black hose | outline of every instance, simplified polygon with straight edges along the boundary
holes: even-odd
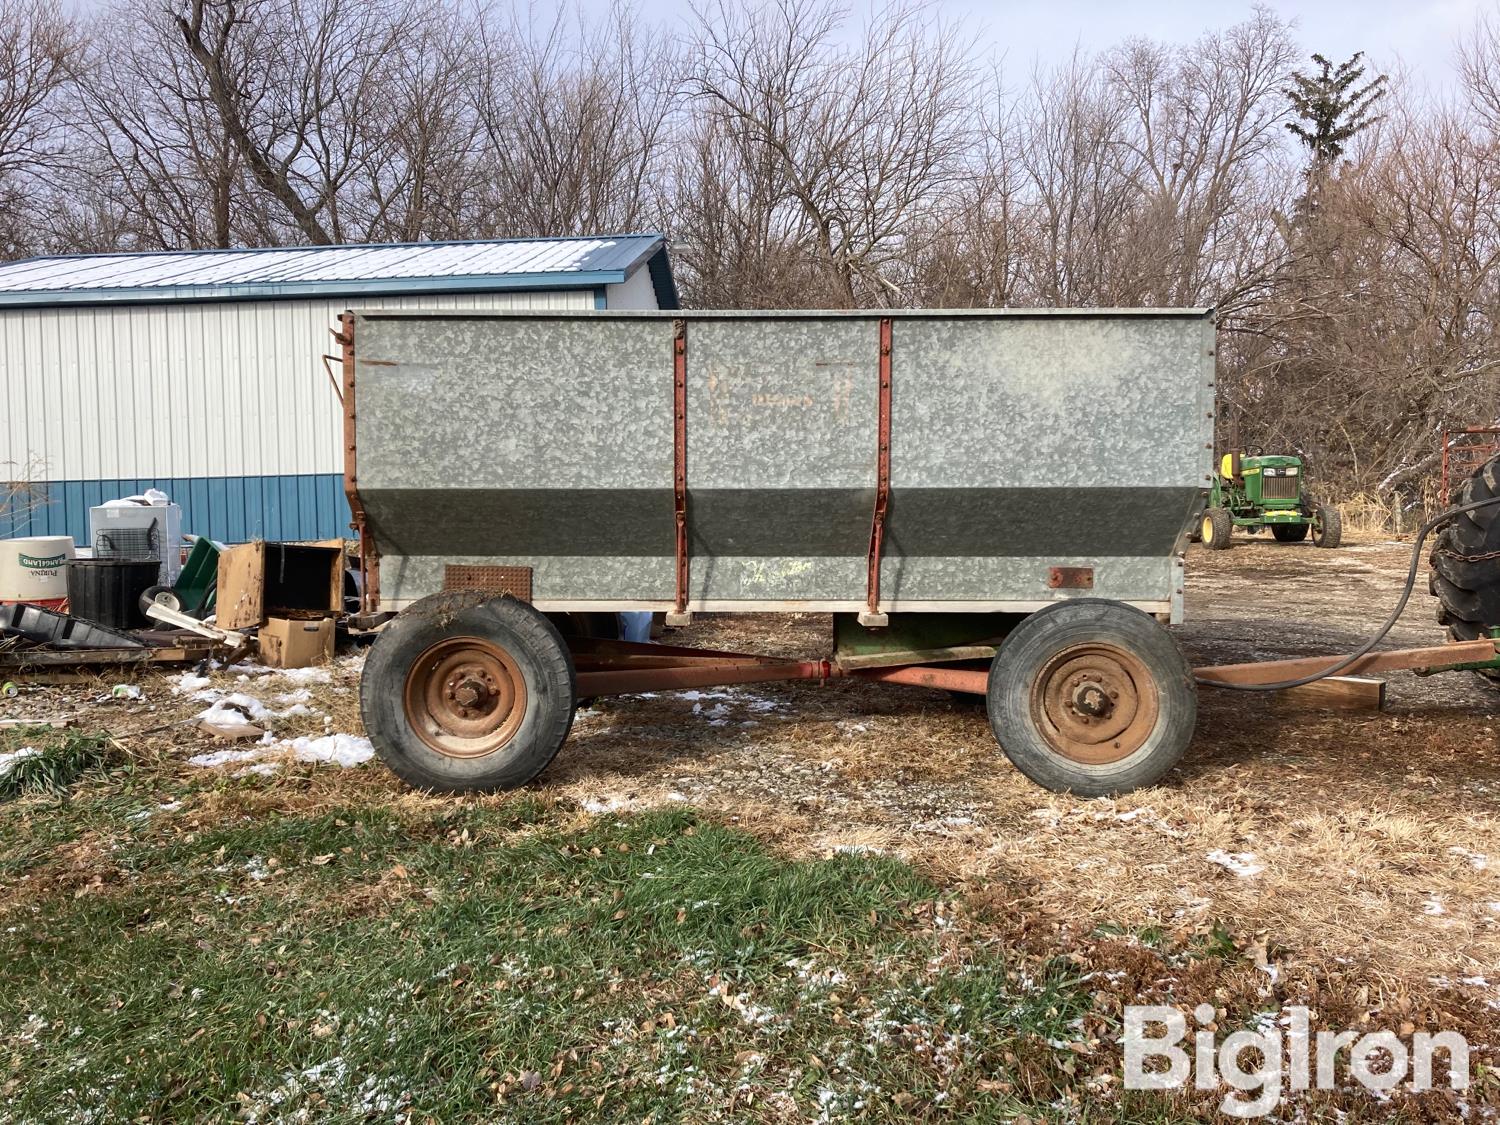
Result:
[[[1421,559],[1421,549],[1426,538],[1432,530],[1466,513],[1500,503],[1500,496],[1473,502],[1446,511],[1421,525],[1412,549],[1409,569],[1401,595],[1394,609],[1376,633],[1357,650],[1324,671],[1290,680],[1266,684],[1240,684],[1195,677],[1197,684],[1245,692],[1267,692],[1283,690],[1316,682],[1340,673],[1368,654],[1383,640],[1399,619],[1408,602],[1414,587]]]

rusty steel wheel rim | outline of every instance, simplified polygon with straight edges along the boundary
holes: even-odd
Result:
[[[1033,722],[1053,751],[1063,757],[1087,765],[1106,765],[1123,760],[1140,749],[1156,727],[1159,710],[1159,695],[1153,677],[1140,659],[1120,647],[1103,643],[1088,643],[1069,647],[1052,657],[1033,681],[1030,697]]]
[[[448,757],[463,759],[482,757],[501,749],[514,737],[526,714],[527,690],[519,665],[504,648],[479,638],[451,638],[431,646],[413,663],[405,682],[403,702],[407,721],[423,743],[433,750]]]

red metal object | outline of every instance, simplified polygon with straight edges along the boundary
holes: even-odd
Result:
[[[1094,585],[1094,571],[1092,567],[1072,567],[1054,566],[1049,569],[1048,578],[1048,587],[1054,589],[1092,589]]]
[[[753,654],[569,637],[574,657],[579,697],[665,690],[678,690],[776,681],[854,679],[981,695],[987,693],[988,669],[916,663],[897,667],[846,670],[828,660],[798,661]],[[1480,639],[1474,641],[1368,654],[1343,672],[1347,675],[1397,670],[1440,671],[1495,659],[1500,650],[1500,639]],[[1199,681],[1244,684],[1269,683],[1319,672],[1338,662],[1341,657],[1323,656],[1245,664],[1202,667],[1194,671]]]
[[[644,691],[673,690],[792,680],[826,680],[850,678],[983,694],[987,685],[987,671],[928,665],[846,671],[828,660],[800,661],[754,654],[640,643],[569,637],[569,644],[575,665],[578,695],[585,697]]]
[[[525,566],[470,565],[449,563],[444,566],[443,592],[462,590],[479,590],[498,595],[508,594],[527,603],[532,601],[533,568]]]
[[[1491,458],[1500,452],[1500,427],[1469,427],[1443,430],[1442,437],[1440,491],[1440,505],[1445,508],[1451,505],[1451,495],[1455,485],[1460,484]]]
[[[879,608],[881,556],[885,524],[889,505],[891,456],[892,365],[892,319],[884,316],[879,322],[877,434],[877,487],[868,554],[867,611],[871,618],[881,617]]]
[[[333,333],[335,340],[341,345],[343,389],[342,398],[344,417],[344,491],[351,511],[352,526],[359,538],[361,585],[361,610],[366,613],[376,612],[379,604],[379,555],[358,490],[356,426],[356,364],[354,346],[354,319],[351,312],[340,315],[341,330]]]
[[[687,518],[687,382],[686,359],[686,320],[676,319],[673,323],[674,464],[674,486],[676,541],[676,585],[674,609],[677,616],[686,614],[689,589],[690,567],[688,553]]]
[[[1340,675],[1347,676],[1402,670],[1423,672],[1444,670],[1453,666],[1494,660],[1500,649],[1500,641],[1488,637],[1474,640],[1420,648],[1374,652],[1368,654],[1341,670]],[[1195,676],[1199,681],[1238,684],[1257,684],[1274,683],[1320,673],[1343,661],[1339,656],[1321,656],[1195,668]]]
[[[983,695],[987,693],[988,671],[927,665],[913,665],[895,668],[875,669],[852,673],[859,678],[891,683]]]

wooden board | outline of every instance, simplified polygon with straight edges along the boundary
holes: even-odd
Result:
[[[1331,677],[1274,694],[1280,706],[1298,710],[1380,710],[1384,708],[1386,680],[1362,677]]]

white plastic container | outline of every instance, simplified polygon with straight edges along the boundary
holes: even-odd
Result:
[[[70,536],[47,536],[0,540],[0,602],[57,603],[67,598],[66,563],[75,557],[75,542]]]

